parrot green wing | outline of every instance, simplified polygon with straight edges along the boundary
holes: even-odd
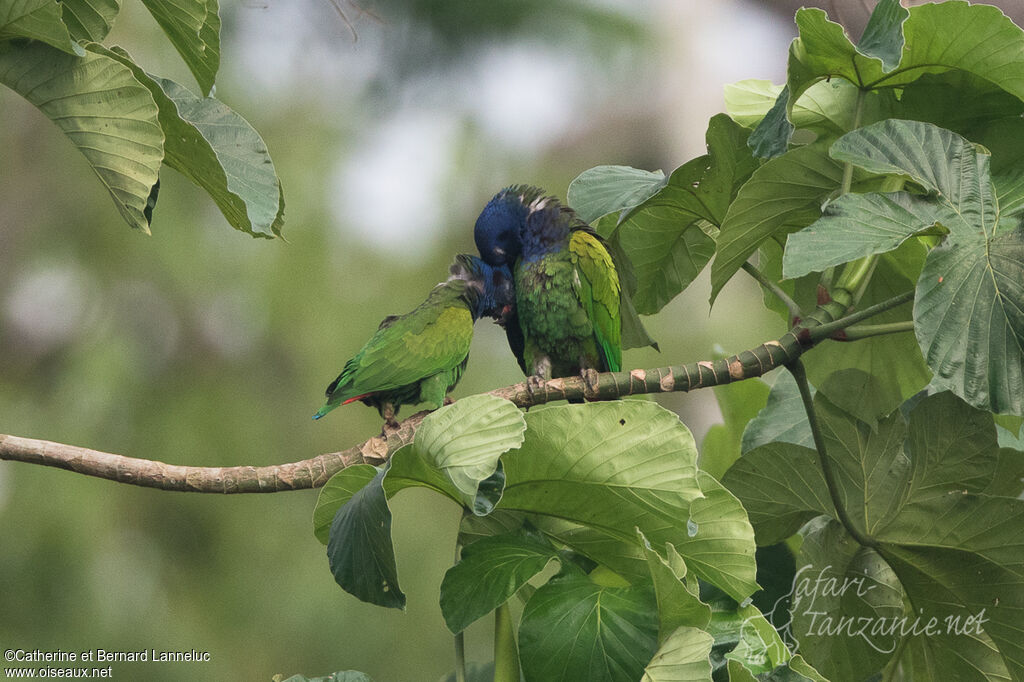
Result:
[[[574,287],[577,297],[592,323],[597,344],[605,359],[610,371],[621,371],[621,351],[620,284],[611,256],[596,234],[591,229],[573,229],[570,235],[569,251],[578,279],[574,277]]]
[[[364,394],[390,390],[408,385],[440,372],[454,369],[464,361],[469,353],[473,324],[471,312],[464,304],[455,304],[435,309],[421,307],[378,331],[357,357],[358,365],[353,375],[348,398]]]

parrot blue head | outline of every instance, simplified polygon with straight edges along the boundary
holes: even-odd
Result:
[[[475,224],[474,237],[478,250],[483,260],[489,265],[496,266],[515,263],[521,252],[521,232],[529,212],[529,206],[533,193],[528,191],[534,189],[521,186],[513,186],[504,189],[493,197],[484,208]]]
[[[468,291],[472,292],[471,303],[474,320],[487,316],[493,318],[503,325],[514,312],[515,306],[515,296],[512,273],[507,265],[492,266],[476,256],[461,254],[456,256],[456,261],[451,267],[451,279],[461,279],[468,283]]]

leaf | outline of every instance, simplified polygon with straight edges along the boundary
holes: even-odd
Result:
[[[111,30],[113,23],[120,11],[120,0],[61,0],[63,22],[66,24],[73,39],[77,40],[98,42],[103,40]]]
[[[902,632],[898,622],[875,620],[868,622],[877,634],[909,632],[909,655],[903,659],[916,680],[947,676],[957,679],[993,679],[1010,672],[1017,679],[1024,673],[1024,647],[1018,635],[1024,624],[1024,540],[1018,531],[1024,519],[1024,502],[971,491],[988,489],[1000,456],[992,416],[945,392],[921,398],[909,413],[909,424],[901,427],[903,411],[895,412],[881,422],[867,423],[841,411],[819,392],[814,401],[825,431],[830,458],[838,469],[838,493],[854,523],[871,529],[877,551],[897,575],[913,610],[903,615],[911,622]],[[769,445],[745,454],[724,478],[742,497],[756,526],[772,505],[786,504],[789,514],[820,512],[814,495],[799,494],[778,482],[786,479],[786,467],[795,466],[791,445],[772,455]],[[754,457],[770,485],[761,484],[761,499],[739,489],[732,479],[749,485],[744,469]],[[842,671],[855,663],[833,647],[828,665]],[[823,555],[840,550],[842,535],[817,542]],[[840,605],[839,615],[853,615],[860,607]],[[964,622],[973,617],[973,630],[965,631]],[[839,439],[845,443],[845,453],[836,446]],[[831,554],[823,563],[836,565]],[[800,470],[810,469],[809,461]]]
[[[706,211],[693,194],[693,185],[699,181],[707,167],[707,157],[700,157],[673,171],[666,184],[659,192],[631,212],[615,232],[614,239],[632,263],[637,279],[637,287],[633,300],[637,313],[652,314],[658,311],[695,279],[714,253],[714,242],[700,227],[697,221]]]
[[[741,452],[745,453],[760,446],[774,441],[798,445],[808,448],[814,448],[813,439],[797,384],[789,372],[779,372],[769,392],[766,405],[747,425],[742,435]]]
[[[521,528],[524,523],[524,515],[516,512],[497,510],[485,516],[479,516],[472,514],[464,515],[459,527],[458,543],[464,547],[485,538],[512,532]]]
[[[84,55],[84,50],[72,40],[67,28],[61,19],[61,5],[55,0],[9,0],[5,5],[0,5],[0,41],[16,38],[25,38],[42,41],[64,52],[80,56]]]
[[[936,248],[929,256],[919,281],[914,308],[915,331],[928,365],[934,372],[932,387],[953,391],[977,407],[995,412],[1024,415],[1024,229],[979,239],[969,244],[947,244]]]
[[[543,571],[550,561],[558,558],[556,550],[541,536],[520,530],[512,533],[482,539],[464,548],[459,562],[447,571],[441,586],[440,606],[449,630],[457,634],[474,622],[503,604],[534,576]]]
[[[712,617],[706,630],[713,636],[715,642],[712,660],[716,661],[716,655],[724,655],[724,659],[735,662],[754,675],[763,675],[792,660],[792,655],[779,634],[757,608],[751,605],[738,606],[733,603],[713,602],[712,607]]]
[[[980,228],[990,234],[996,222],[997,209],[989,176],[989,152],[953,132],[927,123],[890,119],[849,133],[836,141],[830,150],[831,157],[839,161],[849,162],[872,173],[906,175],[929,191],[937,193],[939,205],[948,210],[935,212],[936,217],[950,232],[952,241],[962,240]],[[924,205],[920,205],[915,214],[920,215]]]
[[[820,144],[812,144],[792,150],[769,161],[755,171],[748,181],[742,186],[724,218],[717,241],[717,252],[711,268],[712,291],[711,302],[716,298],[721,289],[764,240],[794,231],[812,222],[819,217],[821,202],[840,186],[842,167],[826,155],[826,147]]]
[[[160,110],[160,122],[166,134],[166,164],[178,171],[209,194],[230,224],[235,228],[256,236],[280,235],[284,208],[281,186],[265,144],[260,135],[242,117],[225,105],[212,97],[197,98],[185,88],[170,80],[152,77],[135,64],[127,53],[119,48],[108,49],[98,44],[89,44],[89,50],[111,57],[130,68],[137,79],[150,90]]]
[[[520,450],[504,458],[507,481],[500,508],[550,515],[583,524],[628,543],[636,543],[635,528],[639,528],[655,547],[670,541],[696,573],[741,600],[756,590],[753,535],[741,504],[710,477],[696,471],[693,437],[673,413],[647,401],[622,401],[553,407],[527,414],[527,436]]]
[[[519,640],[523,672],[526,680],[601,682],[639,678],[656,650],[657,619],[651,587],[601,587],[582,577],[567,577],[554,580],[539,588],[525,607],[519,629]]]
[[[519,409],[510,401],[484,394],[468,397],[432,412],[424,418],[411,444],[402,447],[392,456],[391,464],[383,486],[389,497],[405,487],[424,485],[448,496],[465,507],[480,515],[490,513],[496,500],[480,491],[481,483],[497,472],[499,464],[498,458],[504,453],[519,446],[523,441],[526,424]]]
[[[654,314],[694,281],[714,254],[713,231],[721,222],[738,189],[749,177],[757,165],[746,146],[747,132],[723,114],[711,118],[706,136],[709,154],[692,160],[675,170],[659,191],[627,214],[614,233],[614,239],[632,263],[637,279],[637,287],[633,298],[637,311],[643,314]]]
[[[855,116],[858,88],[846,80],[835,79],[830,81],[820,81],[811,86],[792,107],[790,119],[796,128],[810,131],[823,138],[835,138],[855,128]],[[762,120],[775,103],[784,86],[775,85],[766,80],[750,79],[727,85],[724,90],[726,109],[731,118],[744,127],[753,128]],[[888,91],[866,93],[864,100],[861,125],[892,117],[894,106]]]
[[[322,544],[327,545],[331,526],[337,511],[359,491],[378,475],[379,471],[376,467],[366,464],[357,464],[346,468],[333,475],[320,491],[318,497],[313,516],[314,535]]]
[[[696,449],[689,431],[675,414],[649,401],[612,401],[607,402],[551,407],[526,414],[527,431],[521,449],[504,457],[506,487],[498,508],[552,515],[596,528],[627,542],[636,543],[635,528],[639,527],[652,542],[674,541],[685,536],[690,502],[702,495],[696,476]]]
[[[559,544],[564,545],[579,554],[616,573],[631,582],[649,579],[650,571],[642,547],[635,542],[629,542],[592,528],[550,517],[533,517],[533,521],[545,534]]]
[[[350,497],[337,511],[331,524],[327,551],[330,567],[336,581],[345,591],[362,600],[379,606],[404,609],[406,600],[399,586],[391,533],[392,517],[382,485],[385,472],[381,470],[374,478]]]
[[[869,20],[857,45],[857,50],[860,54],[881,60],[883,73],[896,69],[900,62],[904,45],[903,25],[909,16],[908,10],[902,7],[899,0],[880,0],[871,14]]]
[[[217,0],[141,0],[170,40],[196,79],[204,95],[209,95],[213,88],[220,61],[220,23]]]
[[[939,223],[932,200],[904,192],[888,193],[844,194],[826,206],[820,219],[788,237],[783,260],[783,274],[788,279],[800,277],[811,272],[817,272],[870,255],[894,250],[912,235]]]
[[[37,107],[61,129],[84,155],[111,195],[122,216],[130,226],[149,233],[149,222],[145,213],[152,189],[156,183],[163,155],[163,135],[158,120],[158,110],[149,91],[138,82],[128,68],[110,58],[96,54],[74,57],[42,43],[16,45],[0,42],[0,81],[20,94]]]
[[[662,171],[646,171],[626,166],[612,165],[605,165],[588,169],[578,176],[570,183],[567,194],[567,200],[584,222],[590,223],[607,214],[619,211],[626,211],[642,203],[664,186],[667,180]]]
[[[802,530],[803,541],[797,560],[797,569],[792,598],[792,633],[799,643],[799,649],[809,662],[828,679],[845,680],[866,679],[885,666],[899,646],[899,633],[871,632],[870,625],[898,620],[903,614],[903,593],[898,579],[886,562],[873,550],[861,546],[846,533],[838,522],[819,516]]]
[[[764,445],[745,453],[723,476],[722,483],[743,502],[756,535],[758,546],[770,545],[789,537],[808,521],[819,514],[833,514],[834,510],[815,450],[788,443],[776,442]]]
[[[704,497],[692,501],[687,522],[687,536],[673,543],[688,565],[700,577],[718,587],[738,601],[743,600],[760,588],[756,581],[756,570],[754,532],[746,512],[737,497],[711,476],[703,471],[698,471],[698,478]]]
[[[697,595],[692,593],[682,581],[686,574],[686,563],[670,543],[665,546],[666,559],[654,549],[639,530],[638,532],[655,592],[659,618],[659,641],[664,645],[672,633],[682,626],[705,627],[710,619],[710,608],[699,600]]]
[[[697,628],[684,626],[676,629],[668,636],[645,669],[641,682],[697,682],[710,679],[711,669],[709,657],[714,640],[711,635]]]
[[[749,137],[749,144],[755,157],[763,159],[772,159],[785,153],[788,148],[794,132],[794,126],[790,121],[787,115],[787,107],[791,99],[790,90],[788,84],[783,87],[774,103]]]

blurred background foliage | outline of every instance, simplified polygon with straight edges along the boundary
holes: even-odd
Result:
[[[593,164],[612,163],[669,171],[702,152],[707,118],[722,109],[721,85],[745,78],[783,79],[793,9],[783,2],[501,0],[471,2],[381,0],[335,6],[326,0],[222,2],[223,58],[216,94],[250,121],[267,141],[286,192],[286,242],[254,240],[229,228],[208,197],[173,172],[165,172],[151,238],[129,230],[75,148],[37,110],[5,89],[0,97],[0,431],[181,464],[224,466],[292,461],[357,444],[380,429],[376,412],[356,404],[313,423],[325,387],[386,314],[408,312],[445,273],[453,253],[473,251],[472,225],[479,208],[503,185],[529,181],[564,197],[569,180]],[[399,571],[410,602],[405,614],[364,605],[337,588],[309,523],[316,492],[223,496],[157,492],[32,466],[4,463],[0,472],[0,641],[7,649],[210,650],[206,664],[117,664],[114,673],[124,679],[269,679],[272,674],[362,669],[378,680],[435,680],[451,669],[451,641],[437,607],[438,585],[452,555],[458,511],[450,502],[416,489],[393,500]],[[663,351],[629,351],[626,366],[647,367],[710,357],[715,343],[734,353],[783,332],[782,320],[764,311],[753,283],[736,277],[708,315],[706,275],[648,324]],[[193,85],[185,67],[141,5],[127,1],[108,42],[122,44],[148,70]],[[522,379],[498,327],[480,324],[458,398]],[[700,436],[719,416],[711,392],[658,396]],[[490,658],[488,623],[468,630],[468,659]],[[845,18],[856,24],[860,2],[843,3]]]

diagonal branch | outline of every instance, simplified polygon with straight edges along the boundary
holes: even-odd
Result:
[[[389,432],[387,438],[375,437],[344,451],[327,453],[306,460],[270,466],[202,467],[173,465],[153,460],[135,458],[52,442],[0,434],[0,459],[49,466],[123,483],[166,490],[211,493],[261,493],[322,487],[335,472],[358,463],[382,464],[400,447],[411,441],[426,412],[420,412],[402,421],[397,430]],[[489,394],[506,399],[523,408],[558,400],[609,400],[636,395],[695,390],[760,376],[793,361],[829,334],[866,318],[907,302],[913,296],[912,292],[842,318],[844,307],[834,302],[819,307],[811,317],[778,339],[727,358],[652,369],[599,373],[590,369],[585,375],[550,380],[537,387],[521,383],[494,390]]]

